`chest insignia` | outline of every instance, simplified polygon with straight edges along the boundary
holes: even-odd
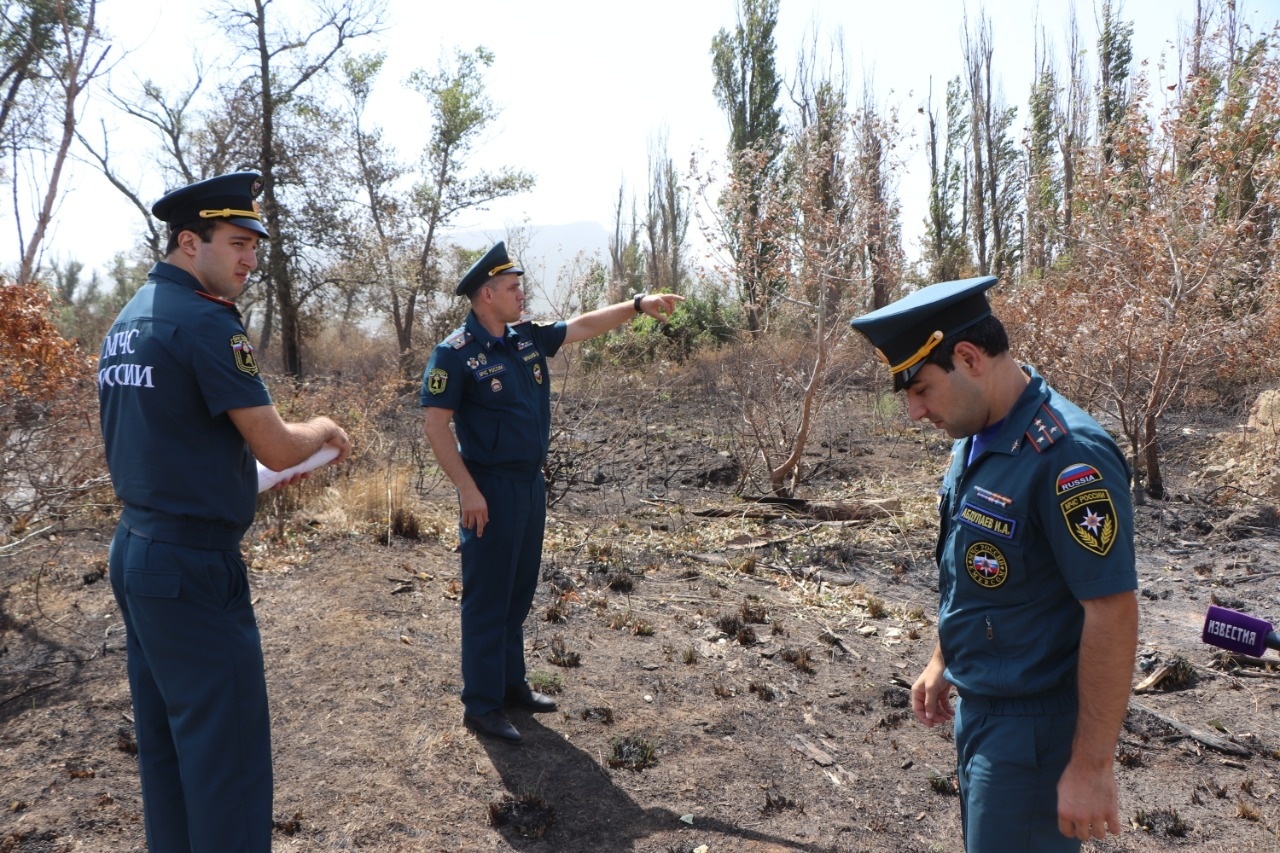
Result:
[[[1061,510],[1068,529],[1074,541],[1089,551],[1099,556],[1105,556],[1110,550],[1117,536],[1116,514],[1111,497],[1107,488],[1091,489],[1070,496],[1061,503]]]
[[[522,358],[526,363],[535,361],[541,358],[540,352],[534,349],[533,351],[523,354]]]
[[[533,375],[536,382],[540,385],[543,383],[543,373],[540,364],[535,364],[533,368]]]
[[[1013,539],[1017,529],[1017,521],[980,508],[966,501],[961,505],[960,520],[965,524],[1004,539]]]
[[[502,391],[502,382],[496,377],[491,380],[491,390],[496,393]]]
[[[984,588],[993,589],[1002,585],[1008,579],[1008,568],[1006,558],[994,545],[984,542],[979,542],[970,546],[966,553],[965,563],[967,571],[972,580]]]
[[[533,340],[522,340],[517,343],[517,351],[523,350],[533,345]]]
[[[475,375],[477,380],[482,380],[494,377],[505,372],[507,365],[500,363],[481,367],[475,370]]]
[[[1013,501],[1012,499],[979,486],[974,488],[974,492],[977,496],[1002,507],[1007,507],[1012,505]]]
[[[1056,483],[1057,494],[1062,495],[1077,488],[1101,481],[1103,479],[1100,473],[1093,466],[1083,463],[1076,463],[1066,468],[1058,475]]]
[[[231,337],[229,342],[236,365],[239,370],[253,376],[259,375],[259,368],[253,355],[253,348],[246,335],[242,334],[236,334]]]

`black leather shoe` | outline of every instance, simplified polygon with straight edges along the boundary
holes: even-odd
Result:
[[[479,715],[464,714],[463,721],[465,726],[480,734],[506,741],[512,743],[520,743],[523,739],[518,730],[512,725],[500,711],[492,711],[485,714]]]
[[[514,707],[534,712],[551,712],[557,710],[557,703],[549,696],[533,690],[527,684],[508,688],[505,697],[505,706]]]

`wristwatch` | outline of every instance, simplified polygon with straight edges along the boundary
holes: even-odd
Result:
[[[634,309],[637,314],[642,313],[641,304],[642,300],[648,294],[642,293],[637,293],[633,299],[633,305]]]

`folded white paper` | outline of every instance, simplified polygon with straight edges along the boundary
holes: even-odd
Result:
[[[279,472],[275,472],[257,462],[258,492],[260,493],[297,474],[307,472],[327,463],[339,456],[339,448],[327,444],[303,462]]]

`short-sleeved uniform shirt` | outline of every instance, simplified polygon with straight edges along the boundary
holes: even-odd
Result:
[[[940,495],[941,524],[937,552],[940,569],[939,640],[947,666],[946,677],[963,696],[1022,697],[1053,691],[1075,675],[1084,613],[1079,601],[1133,590],[1137,587],[1128,465],[1113,439],[1087,414],[1054,391],[1033,369],[1024,367],[1031,380],[999,429],[972,463],[966,464],[972,438],[956,441]]]
[[[231,409],[268,405],[272,403],[235,305],[207,294],[193,276],[172,264],[160,262],[149,272],[148,281],[126,305],[103,341],[97,374],[101,423],[109,469],[117,496],[128,506],[245,529],[253,522],[257,493],[255,461],[246,443],[227,413]]]
[[[526,321],[507,326],[503,337],[493,337],[470,312],[463,326],[435,347],[424,374],[419,405],[452,410],[454,427],[461,456],[471,470],[504,471],[516,474],[531,474],[539,470],[547,454],[550,437],[550,381],[547,359],[555,355],[564,341],[567,328],[564,322],[542,324]]]

